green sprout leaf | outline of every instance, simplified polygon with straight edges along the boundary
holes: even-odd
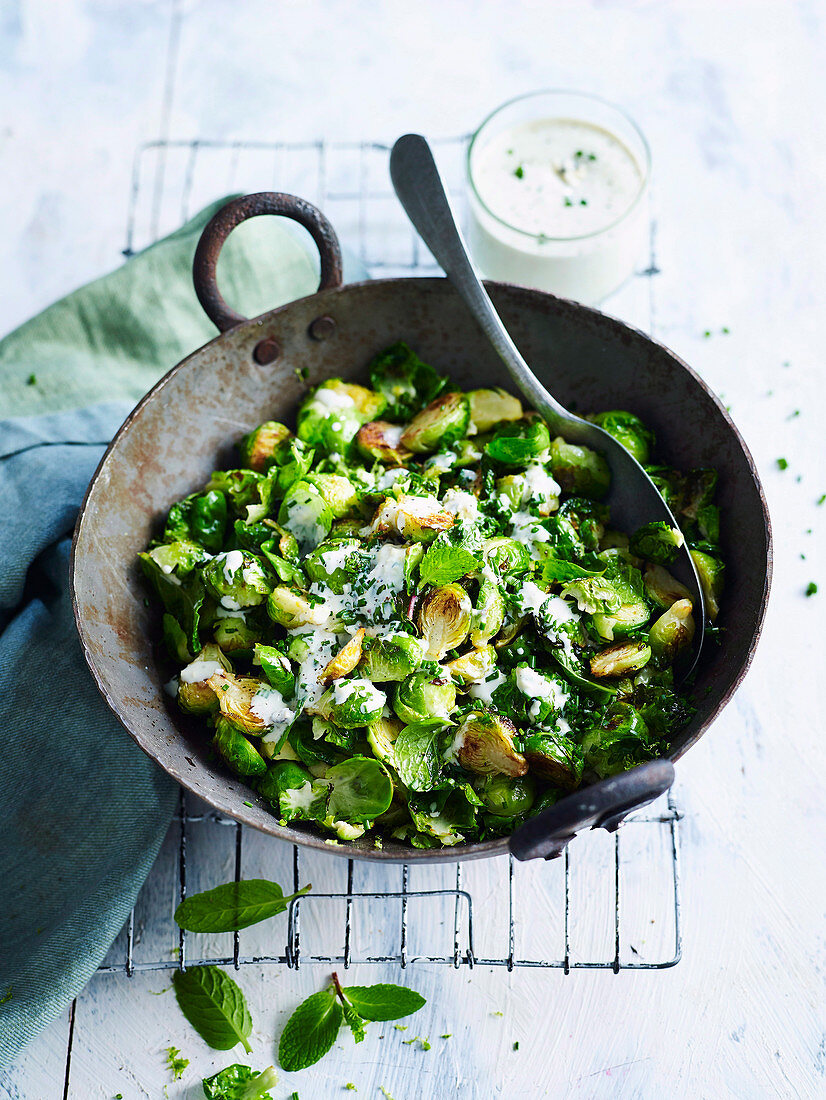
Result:
[[[343,1019],[343,1008],[329,988],[312,995],[299,1005],[287,1022],[279,1043],[279,1061],[284,1071],[293,1072],[317,1063],[333,1046]]]
[[[202,1085],[206,1100],[273,1100],[270,1091],[277,1083],[277,1076],[273,1067],[269,1067],[262,1072],[258,1072],[243,1064],[232,1064],[211,1077],[203,1079]]]
[[[344,987],[343,991],[347,999],[351,1002],[362,1017],[369,1021],[387,1021],[399,1019],[414,1013],[424,1006],[426,999],[414,990],[392,984],[378,984],[369,986]]]
[[[216,966],[208,965],[176,972],[173,977],[173,985],[178,1004],[186,1018],[205,1042],[214,1049],[223,1050],[231,1049],[240,1042],[249,1054],[251,1050],[248,1039],[252,1029],[252,1021],[244,994],[236,983],[222,970]]]
[[[237,931],[276,915],[286,910],[291,901],[304,895],[312,888],[309,884],[294,894],[284,896],[279,884],[262,879],[250,879],[225,884],[187,898],[176,909],[174,919],[181,928],[194,932],[222,932]]]

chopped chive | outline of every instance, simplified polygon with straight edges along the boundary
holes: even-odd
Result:
[[[815,582],[809,582],[805,592],[806,596],[810,597],[817,593],[818,587]]]
[[[524,169],[522,165],[518,165],[513,173],[515,177],[521,180],[524,176]]]
[[[776,459],[776,464],[779,470],[786,470],[788,467],[788,462],[785,458],[781,457]]]

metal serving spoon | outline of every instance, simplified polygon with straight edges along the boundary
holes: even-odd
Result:
[[[396,140],[390,155],[390,171],[394,189],[408,217],[470,310],[525,398],[547,421],[552,436],[561,435],[567,442],[590,447],[602,453],[611,470],[611,486],[607,501],[619,528],[632,531],[648,522],[664,521],[675,527],[679,526],[656,486],[633,456],[605,430],[571,413],[560,404],[537,379],[515,345],[495,309],[467,251],[429,145],[423,136],[409,133]],[[681,662],[680,674],[685,677],[697,662],[704,635],[705,609],[700,583],[691,557],[685,544],[668,569],[689,589],[694,607],[695,631],[691,658]]]

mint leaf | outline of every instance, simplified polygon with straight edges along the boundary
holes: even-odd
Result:
[[[344,1020],[351,1030],[355,1044],[364,1040],[365,1036],[364,1020],[352,1005],[346,1002],[342,1002],[342,1009]]]
[[[284,1070],[292,1072],[305,1068],[319,1061],[333,1046],[343,1019],[342,1006],[328,988],[312,995],[299,1005],[287,1022],[279,1043],[279,1062]]]
[[[439,719],[430,719],[405,726],[399,733],[394,744],[395,765],[402,783],[411,790],[422,791],[430,789],[437,780],[440,769],[440,761],[438,751],[438,737],[447,724]]]
[[[312,887],[307,885],[295,894],[284,896],[280,885],[263,879],[251,879],[243,881],[228,883],[185,899],[176,910],[174,918],[180,927],[193,932],[226,932],[239,930],[278,914],[286,910],[290,901],[307,893]]]
[[[346,997],[365,1020],[372,1021],[386,1021],[398,1019],[409,1015],[419,1010],[427,1001],[421,994],[411,989],[393,984],[377,984],[369,986],[344,987],[343,991]]]
[[[202,1080],[203,1091],[207,1100],[273,1100],[269,1090],[277,1085],[277,1076],[272,1066],[259,1073],[242,1064],[232,1064],[211,1077]]]
[[[478,571],[482,564],[480,559],[463,547],[446,545],[434,543],[426,552],[419,567],[420,584],[442,585],[451,583],[470,573]]]
[[[542,580],[546,582],[558,581],[562,582],[577,579],[601,576],[605,570],[595,571],[590,571],[572,562],[555,559],[544,561],[542,568]]]
[[[208,965],[193,968],[184,972],[178,971],[173,975],[173,985],[178,1004],[186,1018],[205,1042],[214,1049],[227,1050],[241,1042],[247,1052],[252,1052],[247,1040],[252,1030],[252,1021],[244,995],[238,985],[219,967]]]

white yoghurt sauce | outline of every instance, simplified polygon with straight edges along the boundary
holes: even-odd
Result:
[[[503,129],[486,138],[480,133],[471,154],[471,219],[468,230],[471,251],[484,276],[536,287],[587,302],[598,302],[630,276],[645,246],[647,234],[647,204],[637,201],[646,185],[646,171],[625,143],[610,131],[587,121],[562,117],[541,117]]]

